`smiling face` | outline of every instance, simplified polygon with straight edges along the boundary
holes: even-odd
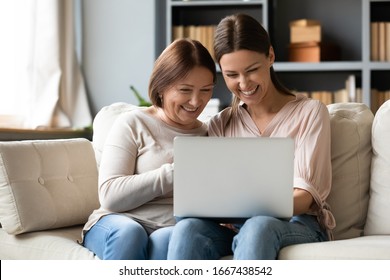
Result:
[[[221,58],[219,62],[221,67],[223,76],[226,84],[230,91],[242,101],[248,105],[253,105],[262,101],[267,95],[272,84],[270,76],[270,68],[274,61],[274,53],[272,48],[270,48],[270,52],[268,56],[257,52],[244,49],[225,54]]]
[[[162,94],[162,108],[160,116],[166,123],[175,127],[183,129],[192,129],[201,125],[197,119],[211,98],[214,85],[212,72],[208,69],[200,66],[196,66],[181,80],[180,80]]]

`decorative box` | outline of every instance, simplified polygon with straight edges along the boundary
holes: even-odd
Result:
[[[310,42],[314,41],[315,42],[321,42],[321,27],[320,22],[315,20],[301,19],[302,20],[298,20],[290,22],[290,43]]]
[[[318,42],[314,42],[293,43],[289,45],[288,50],[289,57],[289,61],[294,62],[310,62],[331,61],[335,61],[340,60],[340,50],[336,45],[332,44],[326,44]]]

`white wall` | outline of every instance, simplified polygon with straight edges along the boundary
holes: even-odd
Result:
[[[138,104],[129,88],[130,84],[134,85],[143,96],[147,97],[148,83],[157,51],[156,20],[156,0],[82,0],[81,10],[82,14],[82,65],[92,112],[94,116],[102,107],[115,102],[125,102]]]

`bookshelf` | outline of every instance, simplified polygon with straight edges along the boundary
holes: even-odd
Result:
[[[390,0],[290,0],[243,0],[239,1],[231,0],[220,1],[214,0],[191,0],[187,1],[175,0],[166,0],[166,45],[173,40],[173,26],[197,26],[216,25],[223,16],[239,12],[247,13],[258,19],[269,32],[276,54],[276,61],[274,67],[283,83],[290,89],[301,92],[326,92],[334,95],[341,90],[346,88],[347,82],[353,78],[358,96],[350,98],[349,101],[363,102],[376,111],[378,104],[390,89],[390,60],[374,60],[372,56],[372,22],[390,22]],[[340,59],[336,61],[306,62],[288,62],[288,48],[290,36],[289,22],[302,18],[317,20],[321,23],[323,41],[335,44],[340,48]],[[230,96],[220,74],[214,95],[221,100],[222,106],[230,103]]]
[[[366,54],[368,63],[367,64],[367,69],[368,75],[367,79],[370,86],[371,94],[370,100],[372,109],[375,111],[385,100],[390,99],[390,35],[390,30],[387,31],[386,38],[381,33],[376,39],[373,35],[372,26],[379,23],[379,25],[383,24],[388,29],[390,29],[390,1],[378,0],[371,0],[366,3],[368,11],[368,32],[370,32],[370,36],[366,48],[368,49]],[[382,49],[385,54],[384,58],[380,53],[376,58],[374,54],[377,52],[373,48],[373,41],[378,43],[378,53]]]

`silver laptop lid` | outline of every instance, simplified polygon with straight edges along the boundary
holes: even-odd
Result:
[[[177,137],[174,141],[174,216],[180,217],[227,218],[246,218],[258,215],[268,215],[281,218],[291,217],[293,210],[293,184],[294,162],[294,141],[290,138],[238,138],[216,137],[194,137]]]

